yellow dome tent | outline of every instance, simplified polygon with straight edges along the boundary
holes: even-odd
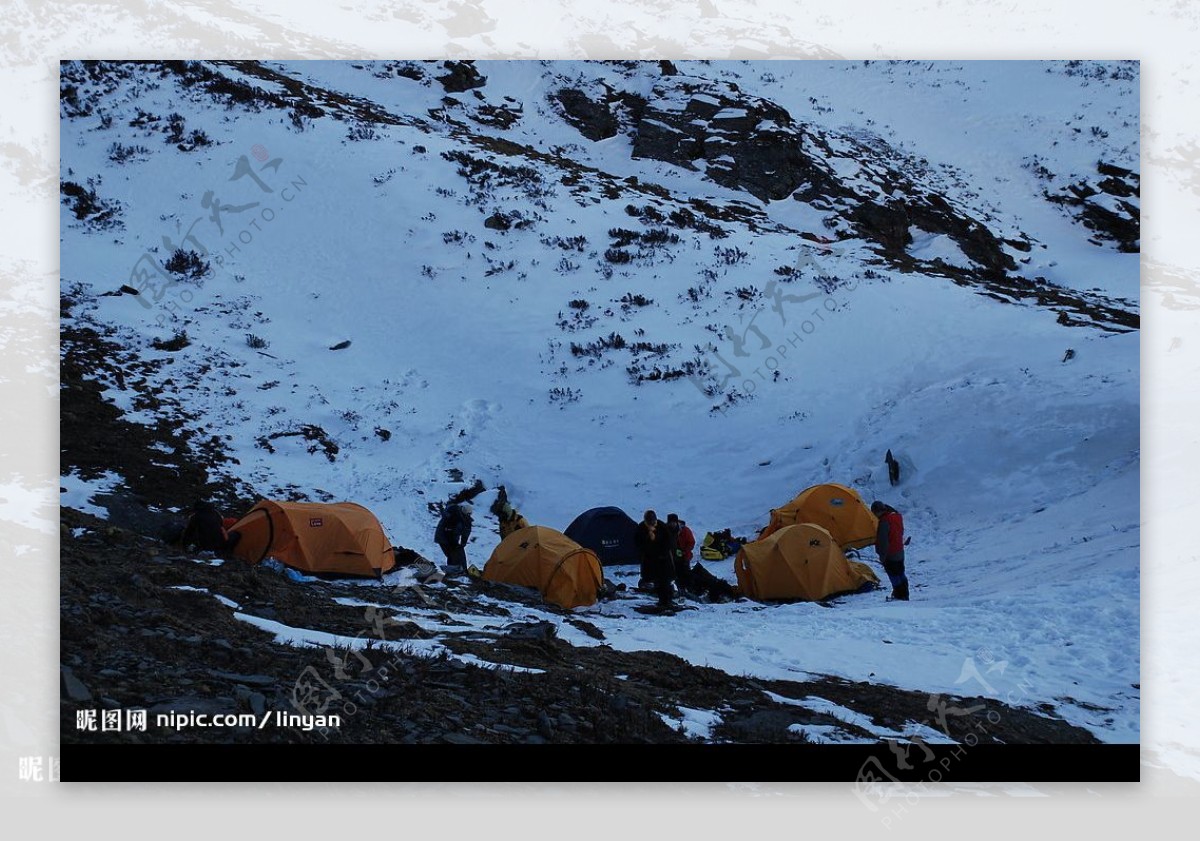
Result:
[[[836,594],[856,591],[868,583],[878,584],[878,578],[866,564],[848,560],[828,531],[815,524],[786,525],[765,538],[746,544],[740,549],[734,564],[738,585],[746,596],[758,600],[777,600],[788,599],[819,600]]]
[[[488,581],[526,586],[536,588],[546,601],[567,609],[595,603],[602,580],[601,566],[596,553],[583,547],[556,530],[540,526],[529,526],[513,532],[498,545],[485,565],[482,576]]]
[[[771,511],[770,522],[757,537],[762,540],[785,526],[801,523],[810,523],[824,528],[843,549],[855,549],[874,544],[878,522],[868,506],[854,490],[840,484],[823,484],[808,488],[787,504]]]
[[[255,564],[269,556],[302,572],[342,574],[379,577],[396,565],[393,549],[376,516],[363,506],[353,503],[306,503],[278,502],[262,500],[229,529],[241,534],[232,552],[234,556]]]

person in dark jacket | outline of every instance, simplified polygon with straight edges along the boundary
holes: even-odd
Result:
[[[892,584],[892,599],[909,600],[909,584],[905,573],[904,532],[903,519],[900,513],[892,507],[880,501],[874,501],[871,506],[871,510],[878,520],[875,548],[880,561]]]
[[[900,464],[894,457],[891,450],[888,449],[885,456],[885,462],[888,468],[890,484],[894,486],[898,484],[900,480]]]
[[[240,534],[236,532],[227,532],[224,518],[213,504],[205,500],[198,500],[193,507],[193,512],[184,528],[179,540],[180,544],[185,548],[194,546],[197,551],[211,551],[223,556],[227,555],[236,544]]]
[[[673,562],[675,546],[672,534],[667,525],[659,521],[654,510],[647,510],[635,531],[635,542],[641,558],[643,580],[653,581],[660,607],[670,607],[672,603],[672,580],[674,576],[674,566]]]
[[[473,507],[468,503],[460,503],[446,507],[436,528],[434,539],[445,555],[447,564],[445,572],[449,575],[465,574],[467,567],[465,548],[468,542],[473,523],[472,518]]]
[[[691,571],[691,561],[696,542],[694,535],[685,522],[679,518],[677,514],[672,513],[667,516],[667,525],[671,532],[675,545],[673,561],[676,585],[681,595],[692,592]]]

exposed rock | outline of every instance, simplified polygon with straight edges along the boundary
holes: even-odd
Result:
[[[61,690],[65,697],[76,702],[84,702],[91,701],[93,697],[91,692],[85,684],[75,676],[69,667],[63,666],[60,668]]]
[[[208,674],[214,677],[223,679],[247,685],[262,686],[270,685],[275,683],[277,679],[271,676],[260,674],[252,675],[248,675],[226,672],[218,670],[207,670]]]
[[[484,224],[485,227],[493,230],[506,231],[512,227],[511,221],[507,215],[497,211],[485,219]]]
[[[880,244],[890,257],[904,261],[908,259],[906,248],[911,242],[910,228],[915,227],[932,234],[943,234],[952,238],[966,256],[987,271],[1000,274],[1016,268],[1015,260],[1003,250],[1004,241],[996,237],[985,225],[970,217],[957,211],[939,194],[927,194],[915,199],[890,201],[885,206],[872,201],[863,201],[851,214],[851,219],[861,235]]]
[[[1046,190],[1044,194],[1048,200],[1065,208],[1085,227],[1093,232],[1095,244],[1112,243],[1120,252],[1137,253],[1140,249],[1140,176],[1135,172],[1109,163],[1099,162],[1096,167],[1099,178],[1082,179],[1057,190]]]
[[[554,625],[546,621],[530,623],[518,623],[508,626],[504,637],[519,640],[533,640],[542,641],[554,639],[557,633]]]
[[[559,103],[568,122],[573,126],[586,138],[593,141],[599,141],[616,135],[620,127],[617,119],[611,109],[611,100],[604,99],[598,101],[589,97],[578,89],[564,88],[552,95],[553,99]]]
[[[447,93],[459,93],[476,88],[483,87],[486,83],[486,77],[482,76],[475,67],[473,61],[467,60],[458,61],[448,60],[443,63],[443,67],[449,72],[436,78]]]
[[[171,713],[182,714],[191,713],[212,715],[233,713],[236,706],[233,698],[224,696],[212,697],[197,697],[193,696],[179,698],[155,704],[146,709],[148,716],[153,717],[159,714],[166,714]]]
[[[887,252],[902,253],[911,241],[909,230],[910,221],[901,202],[897,202],[881,205],[871,201],[863,201],[852,213],[851,217],[863,236],[881,244]]]
[[[245,702],[256,716],[260,717],[266,712],[266,698],[262,693],[240,686],[235,689],[236,698],[241,702]]]
[[[745,190],[763,201],[784,199],[814,178],[816,168],[802,147],[803,133],[786,110],[771,101],[740,92],[734,85],[670,74],[657,82],[636,126],[633,155],[663,161],[694,170],[700,161],[710,179],[723,186]]]
[[[1116,243],[1118,251],[1134,253],[1140,251],[1140,209],[1129,201],[1117,200],[1114,208],[1107,207],[1096,201],[1087,201],[1083,203],[1080,213],[1080,218],[1083,225],[1097,234],[1100,239]]]

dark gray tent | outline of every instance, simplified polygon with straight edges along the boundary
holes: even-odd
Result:
[[[632,564],[640,562],[634,539],[637,523],[619,508],[610,506],[591,509],[579,515],[565,530],[565,534],[575,542],[595,552],[603,565]]]

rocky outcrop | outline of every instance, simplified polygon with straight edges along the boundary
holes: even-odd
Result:
[[[474,66],[474,62],[469,60],[457,61],[444,61],[443,66],[448,72],[444,75],[435,77],[447,93],[459,93],[476,88],[483,87],[486,83],[486,77],[482,76]]]
[[[607,98],[593,98],[576,89],[566,88],[556,92],[551,98],[561,106],[564,117],[588,140],[597,141],[616,136],[620,126],[611,106],[613,102]]]
[[[1034,303],[1059,310],[1070,323],[1096,325],[1108,330],[1136,329],[1139,317],[1126,304],[1060,288],[1041,279],[1020,276],[1018,260],[1030,253],[1033,243],[1023,232],[999,229],[985,209],[968,209],[952,202],[937,188],[946,174],[932,172],[928,161],[907,155],[871,132],[833,132],[802,124],[776,103],[747,93],[730,83],[662,71],[645,96],[618,90],[612,79],[560,89],[553,97],[567,121],[593,141],[625,132],[632,141],[632,157],[652,159],[704,174],[716,184],[750,193],[763,203],[789,198],[811,205],[823,218],[829,238],[862,238],[876,244],[879,255],[893,268],[945,277],[1001,301]],[[1127,251],[1137,247],[1137,175],[1129,171],[1101,163],[1095,183],[1076,187],[1056,200],[1077,207],[1083,225]],[[951,239],[966,259],[955,265],[943,258],[923,259],[909,251],[917,232]],[[684,228],[674,213],[669,222]]]
[[[871,201],[864,201],[851,213],[851,219],[863,236],[882,245],[887,253],[902,254],[910,241],[909,227],[910,221],[902,202],[882,204]]]
[[[612,137],[623,131],[630,132],[643,113],[646,103],[644,98],[634,93],[616,90],[601,81],[587,91],[572,87],[561,88],[550,95],[551,102],[557,106],[561,116],[587,139],[597,141]]]
[[[850,218],[861,235],[881,245],[885,254],[895,259],[903,260],[907,257],[906,248],[911,242],[910,228],[914,227],[930,233],[947,235],[953,239],[965,255],[987,272],[1002,274],[1017,268],[1014,259],[1003,250],[1005,242],[993,234],[984,224],[956,210],[939,194],[927,194],[913,199],[899,199],[883,204],[868,200],[863,201],[852,211]]]
[[[1140,251],[1140,176],[1133,171],[1103,162],[1098,162],[1096,177],[1082,179],[1056,191],[1045,191],[1047,199],[1066,208],[1085,227],[1093,233],[1092,242],[1098,245],[1106,243],[1114,245],[1120,252],[1135,253]]]
[[[804,185],[824,175],[803,150],[803,132],[785,109],[766,99],[746,94],[731,84],[671,75],[658,81],[635,128],[633,157],[656,159],[690,169],[704,169],[713,182],[735,189],[745,190],[763,201],[782,200]]]
[[[598,141],[626,132],[633,142],[633,157],[658,160],[692,170],[703,170],[714,182],[733,189],[744,190],[764,202],[785,199],[800,189],[811,195],[842,192],[825,169],[817,165],[805,151],[803,130],[785,109],[768,100],[743,93],[736,85],[682,75],[668,62],[661,69],[663,74],[647,97],[597,82],[588,90],[567,86],[550,95],[565,120],[589,140]]]

